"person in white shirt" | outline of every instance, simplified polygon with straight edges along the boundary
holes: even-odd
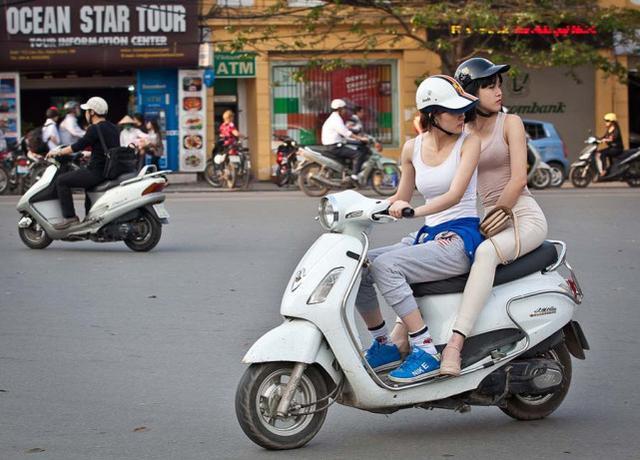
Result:
[[[133,118],[126,114],[118,123],[121,129],[120,138],[120,144],[122,147],[126,147],[130,145],[134,145],[137,149],[143,144],[147,136],[138,128],[134,127],[135,121]]]
[[[78,123],[78,117],[81,113],[79,104],[75,101],[68,101],[63,107],[66,112],[65,117],[61,123],[59,129],[61,141],[61,144],[67,145],[71,145],[84,136],[85,130],[81,129]]]
[[[60,145],[60,135],[58,129],[57,122],[59,118],[59,113],[56,107],[53,106],[46,110],[46,115],[47,119],[44,124],[42,130],[42,138],[44,143],[46,143],[50,151],[54,149]]]
[[[332,113],[323,124],[321,138],[322,144],[326,146],[333,146],[331,153],[342,158],[351,158],[353,161],[353,173],[351,177],[355,182],[359,180],[358,173],[359,173],[368,153],[366,147],[367,138],[353,133],[349,130],[345,124],[345,119],[349,119],[351,114],[349,109],[345,101],[341,99],[334,99],[331,103]],[[364,144],[355,149],[349,147],[343,144],[349,140],[361,141]]]

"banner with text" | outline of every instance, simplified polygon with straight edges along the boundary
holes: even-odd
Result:
[[[55,70],[134,69],[158,67],[188,67],[197,65],[199,36],[197,2],[158,1],[148,5],[135,0],[102,1],[98,0],[88,5],[86,1],[70,0],[16,2],[12,0],[0,0],[0,67],[4,70]]]

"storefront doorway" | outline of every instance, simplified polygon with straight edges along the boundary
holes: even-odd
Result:
[[[134,112],[135,104],[135,88],[136,78],[134,73],[121,72],[113,75],[97,75],[85,76],[73,74],[66,74],[53,76],[45,74],[25,73],[21,74],[20,86],[21,90],[21,106],[22,132],[26,133],[31,129],[44,123],[46,109],[54,105],[61,110],[66,102],[72,100],[82,103],[93,96],[99,96],[105,99],[109,105],[108,119],[115,123],[128,113]]]
[[[631,148],[640,147],[640,72],[637,71],[629,74],[628,87],[629,137],[630,137],[629,142],[624,142]]]

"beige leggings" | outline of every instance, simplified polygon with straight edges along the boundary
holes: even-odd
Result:
[[[515,232],[512,223],[508,228],[492,237],[493,243],[489,238],[478,246],[465,288],[455,324],[453,330],[462,333],[465,337],[469,335],[473,329],[476,319],[489,298],[494,281],[496,267],[501,263],[500,258],[495,250],[494,243],[498,246],[504,258],[512,261],[516,256]],[[547,221],[541,209],[532,196],[520,196],[512,210],[517,217],[520,236],[520,256],[527,254],[542,244],[547,235]],[[485,213],[490,211],[492,207],[485,208]]]

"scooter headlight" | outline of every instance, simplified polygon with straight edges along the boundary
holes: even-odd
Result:
[[[344,270],[344,267],[337,267],[330,271],[322,280],[314,290],[311,295],[307,301],[307,305],[312,305],[321,303],[325,301],[338,279],[340,275]]]
[[[330,231],[336,229],[339,219],[339,213],[337,209],[336,203],[332,199],[332,197],[324,197],[321,201],[319,207],[319,220],[321,224],[325,229]]]

